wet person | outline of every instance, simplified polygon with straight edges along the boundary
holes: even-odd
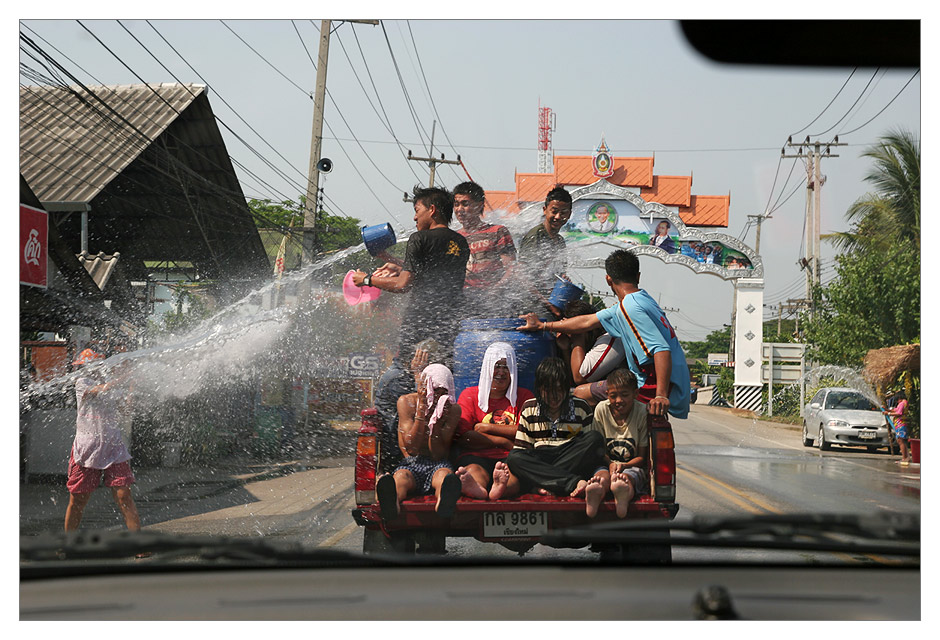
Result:
[[[519,413],[524,403],[534,397],[531,391],[518,387],[518,375],[514,348],[509,343],[495,342],[486,349],[481,367],[478,386],[468,387],[460,394],[459,403],[462,413],[455,440],[461,450],[457,458],[457,475],[461,481],[464,495],[478,499],[490,499],[492,474],[498,461],[505,460],[514,443]]]
[[[377,479],[376,490],[382,518],[388,520],[398,517],[401,500],[412,495],[435,495],[437,499],[435,509],[441,517],[452,517],[461,491],[461,484],[449,460],[452,441],[462,412],[454,396],[453,374],[442,364],[431,364],[423,369],[416,377],[417,392],[402,396],[398,402],[399,425],[398,430],[398,444],[404,458],[392,474],[383,475]]]
[[[455,217],[462,226],[458,232],[465,237],[469,245],[470,255],[467,265],[464,293],[468,313],[480,317],[503,317],[505,313],[505,296],[511,290],[512,266],[516,259],[516,250],[511,234],[505,226],[487,223],[482,219],[485,199],[485,190],[479,185],[471,181],[458,184],[453,191]]]
[[[572,212],[572,197],[562,186],[557,186],[547,193],[543,208],[543,220],[524,235],[520,243],[518,262],[518,273],[528,298],[523,304],[523,311],[542,314],[547,311],[556,317],[561,317],[562,311],[548,302],[558,276],[565,275],[567,268],[566,243],[560,232],[562,228],[568,221]]]
[[[131,456],[123,440],[120,426],[121,416],[128,394],[126,375],[119,375],[106,382],[102,374],[90,371],[87,366],[97,360],[103,360],[104,356],[89,348],[82,351],[73,365],[81,372],[75,383],[77,407],[76,433],[70,454],[67,483],[70,496],[65,518],[64,529],[68,531],[78,530],[85,509],[93,493],[102,483],[111,489],[112,495],[124,518],[127,529],[138,532],[141,527],[138,512],[132,496],[131,487],[135,480],[130,464]]]
[[[622,367],[613,371],[607,379],[607,398],[599,403],[595,409],[591,429],[600,432],[604,437],[610,462],[607,471],[599,471],[586,488],[586,500],[589,504],[588,515],[595,515],[600,502],[606,495],[606,491],[602,492],[604,485],[608,486],[614,498],[617,517],[624,518],[627,514],[629,503],[638,493],[649,493],[647,465],[649,438],[647,427],[647,407],[637,400],[637,378],[628,368]]]
[[[352,279],[357,286],[373,286],[386,291],[397,293],[411,292],[404,314],[400,331],[399,354],[412,354],[420,341],[432,337],[438,341],[446,352],[446,362],[451,363],[453,345],[464,313],[463,291],[467,264],[470,254],[468,243],[461,234],[449,228],[453,213],[453,196],[444,189],[416,187],[414,191],[414,220],[418,229],[408,239],[403,265],[388,263],[371,275],[357,269]]]
[[[579,334],[569,335],[560,333],[556,334],[556,343],[561,357],[569,363],[575,396],[583,399],[593,406],[607,397],[606,377],[625,360],[625,349],[620,338],[612,336],[601,327],[590,331]],[[586,301],[579,299],[571,302],[565,307],[564,316],[568,318],[597,313],[596,309]]]
[[[560,358],[550,357],[540,362],[535,371],[535,398],[526,402],[522,408],[513,448],[504,463],[497,463],[493,477],[494,490],[489,496],[508,498],[518,493],[528,493],[534,490],[545,495],[556,495],[578,497],[584,496],[589,478],[593,478],[599,470],[606,470],[605,445],[601,433],[587,429],[592,421],[592,412],[586,402],[570,395],[565,364]]]
[[[579,316],[558,321],[544,322],[532,313],[523,316],[526,322],[519,330],[545,330],[575,335],[602,327],[613,336],[620,337],[627,349],[626,364],[637,378],[639,387],[638,398],[648,404],[648,411],[654,415],[669,414],[678,418],[687,418],[690,404],[690,376],[685,356],[674,330],[656,301],[645,291],[638,287],[640,274],[638,258],[628,250],[620,249],[611,253],[605,261],[606,281],[618,299],[618,304],[594,314]]]
[[[431,338],[418,344],[409,365],[404,366],[398,356],[393,358],[391,366],[385,371],[376,384],[374,395],[374,404],[381,424],[382,432],[380,437],[382,445],[381,470],[385,471],[396,468],[402,459],[401,451],[398,446],[398,401],[402,396],[416,392],[415,381],[417,375],[429,364],[443,364],[444,355],[438,342]]]
[[[911,461],[908,439],[907,423],[905,414],[908,406],[908,402],[904,394],[900,393],[898,402],[887,412],[890,415],[895,437],[899,445],[901,456],[899,463],[902,466],[909,466]]]

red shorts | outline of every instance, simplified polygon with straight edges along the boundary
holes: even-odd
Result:
[[[83,467],[77,464],[70,452],[67,486],[70,493],[77,494],[91,493],[101,485],[103,475],[105,487],[122,487],[129,486],[135,482],[129,461],[122,462],[114,464],[106,469],[98,469]]]

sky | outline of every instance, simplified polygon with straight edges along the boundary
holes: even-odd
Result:
[[[322,152],[335,166],[321,181],[328,212],[359,218],[364,225],[391,222],[396,229],[413,229],[411,204],[403,201],[403,192],[428,181],[428,165],[406,160],[407,151],[426,157],[433,128],[435,155],[462,159],[466,167],[439,165],[436,184],[450,188],[469,177],[489,190],[513,190],[515,172],[536,172],[538,106],[551,107],[557,120],[552,142],[555,155],[591,155],[603,136],[613,156],[654,156],[656,175],[693,175],[692,194],[731,196],[728,234],[754,247],[756,236],[748,216],[773,211],[762,227],[760,251],[765,269],[765,318],[776,318],[775,303],[803,296],[805,278],[797,263],[803,253],[806,172],[801,161],[780,158],[787,136],[844,142],[822,164],[821,226],[824,234],[849,229],[844,211],[871,188],[863,177],[872,165],[861,153],[890,129],[904,129],[921,136],[922,86],[916,69],[754,67],[712,63],[690,48],[675,21],[647,19],[423,19],[418,12],[402,10],[375,25],[334,22],[330,43]],[[304,192],[309,161],[320,18],[286,19],[154,19],[22,20],[18,27],[85,84],[192,82],[208,85],[210,102],[247,197],[276,200],[295,199]],[[643,256],[641,283],[666,309],[682,340],[699,340],[731,321],[733,286],[727,281]],[[606,291],[602,270],[576,273],[589,290]],[[834,275],[834,249],[822,242],[823,283]]]

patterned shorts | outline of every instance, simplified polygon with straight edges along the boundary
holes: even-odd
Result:
[[[453,470],[452,464],[447,460],[436,461],[426,456],[412,456],[404,458],[402,462],[395,471],[406,470],[410,472],[414,477],[417,489],[417,493],[421,495],[428,495],[432,493],[431,479],[435,472],[443,468]]]

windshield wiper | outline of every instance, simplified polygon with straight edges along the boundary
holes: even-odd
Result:
[[[203,561],[232,561],[252,563],[298,563],[305,564],[352,563],[372,566],[393,560],[333,549],[312,547],[280,539],[199,535],[182,535],[151,531],[132,532],[128,531],[84,530],[71,532],[45,533],[35,536],[20,536],[20,561],[83,560],[115,560],[134,557],[143,554],[160,560],[185,558]]]
[[[826,514],[798,514],[794,515],[714,516],[697,516],[685,521],[624,521],[606,522],[554,531],[541,537],[544,544],[665,544],[686,546],[829,551],[851,553],[876,553],[907,556],[920,556],[920,516],[908,514],[858,515]]]

